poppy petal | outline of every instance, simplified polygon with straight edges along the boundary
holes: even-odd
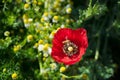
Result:
[[[63,29],[59,29],[54,36],[53,40],[52,44],[53,43],[52,51],[51,55],[56,62],[63,63],[67,65],[71,65],[77,63],[75,62],[79,62],[82,57],[83,56],[85,52],[87,47],[88,47],[88,43],[86,31],[84,28],[80,28],[76,30],[73,30],[69,28],[61,28]],[[79,49],[77,53],[72,55],[73,56],[70,56],[66,55],[63,51],[63,41],[66,41],[64,40],[69,40],[78,46],[78,50]]]

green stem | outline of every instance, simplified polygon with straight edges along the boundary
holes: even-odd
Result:
[[[97,34],[98,40],[97,41],[97,45],[95,53],[95,57],[93,58],[96,60],[98,60],[99,56],[99,52],[100,44],[101,34],[100,36],[103,26],[104,26],[107,19],[107,16],[104,20],[104,21],[101,25],[101,27]]]
[[[95,53],[95,58],[94,56],[95,60],[98,60],[99,56],[99,52],[100,44],[100,33],[98,36],[97,45]]]
[[[40,71],[40,75],[42,75],[42,60],[41,62],[42,58],[41,60],[42,56],[41,58],[41,53],[39,53],[38,56],[39,67]]]

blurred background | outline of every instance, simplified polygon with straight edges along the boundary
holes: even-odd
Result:
[[[120,50],[119,52],[120,46],[120,0],[13,0],[1,0],[0,3],[0,80],[119,80],[120,68]],[[65,27],[75,29],[82,27],[86,29],[88,37],[89,45],[85,54],[80,62],[70,66],[65,66],[67,65],[57,63],[52,59],[50,54],[52,45],[52,40],[57,30]]]

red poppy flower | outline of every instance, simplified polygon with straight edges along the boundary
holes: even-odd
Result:
[[[73,30],[69,28],[62,28],[58,30],[54,36],[53,41],[52,51],[51,55],[56,62],[63,63],[67,65],[75,64],[75,63],[80,61],[81,57],[83,56],[85,52],[87,47],[88,47],[88,41],[86,33],[86,30],[84,28],[80,28],[75,30]]]

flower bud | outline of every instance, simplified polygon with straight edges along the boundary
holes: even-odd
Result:
[[[27,3],[25,4],[24,5],[24,9],[27,9],[31,6]]]
[[[10,32],[9,31],[5,31],[4,34],[4,36],[9,36],[10,34]]]
[[[11,76],[13,80],[17,79],[18,75],[17,77],[17,73],[13,73]]]
[[[65,72],[66,70],[66,68],[65,67],[61,67],[60,70],[60,72]]]
[[[28,35],[27,38],[28,43],[29,42],[33,40],[33,35]]]
[[[71,8],[67,8],[66,11],[66,13],[70,14],[72,11],[72,9]]]

